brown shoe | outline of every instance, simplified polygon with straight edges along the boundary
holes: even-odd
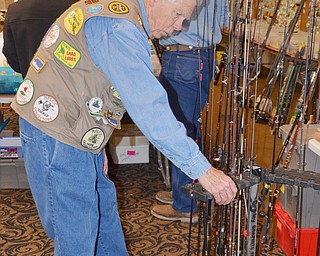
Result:
[[[172,192],[170,191],[160,191],[155,195],[157,196],[155,196],[157,200],[163,203],[168,204],[173,204]]]
[[[171,205],[157,205],[152,208],[151,213],[153,216],[162,220],[169,220],[174,221],[189,222],[190,220],[190,212],[180,212],[173,209]],[[198,214],[196,213],[192,213],[192,223],[197,223],[198,221]]]

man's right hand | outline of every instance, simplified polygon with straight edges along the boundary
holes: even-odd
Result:
[[[235,197],[238,189],[232,179],[221,171],[213,167],[211,167],[205,174],[198,178],[199,183],[201,184],[204,189],[206,189],[209,193],[213,194],[216,203],[220,205],[225,205],[230,203]]]

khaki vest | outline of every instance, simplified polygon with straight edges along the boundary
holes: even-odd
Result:
[[[120,122],[125,110],[118,94],[100,69],[95,66],[87,49],[84,30],[84,23],[93,16],[102,16],[124,18],[142,27],[139,3],[135,0],[112,1],[108,0],[85,0],[74,4],[60,16],[50,28],[44,37],[39,48],[31,62],[27,75],[20,87],[11,106],[19,115],[36,127],[57,140],[79,149],[95,153],[99,153],[104,147],[115,128],[120,129]]]

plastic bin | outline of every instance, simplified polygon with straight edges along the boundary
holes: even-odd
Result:
[[[287,256],[294,256],[294,248],[295,230],[296,232],[295,224],[292,220],[290,216],[284,211],[279,203],[276,203],[274,210],[274,216],[277,220],[276,229],[276,240],[280,248],[285,252]],[[302,228],[298,230],[297,251],[297,256],[316,256],[316,252],[318,243],[318,229],[314,228]]]
[[[19,87],[23,80],[21,74],[17,73],[10,67],[0,67],[0,94],[16,94],[17,91]]]

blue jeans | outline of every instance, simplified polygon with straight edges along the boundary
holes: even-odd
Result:
[[[200,114],[207,100],[208,96],[210,83],[212,76],[212,66],[213,50],[200,50],[200,57],[196,50],[191,50],[189,51],[182,51],[178,52],[164,51],[162,57],[162,69],[159,78],[159,80],[168,93],[170,106],[177,119],[185,125],[188,136],[194,139],[194,140],[199,139],[200,124],[198,120],[200,118]],[[184,212],[196,211],[197,207],[194,203],[191,210],[191,199],[181,191],[181,187],[193,181],[178,168],[173,163],[171,168],[172,182],[173,209]],[[202,66],[202,81],[200,86],[199,66]]]
[[[54,240],[54,256],[61,256],[128,255],[118,212],[115,185],[103,174],[103,153],[94,154],[80,150],[60,142],[45,134],[20,117],[20,133],[25,164],[29,183],[39,214],[43,227],[50,238]]]

